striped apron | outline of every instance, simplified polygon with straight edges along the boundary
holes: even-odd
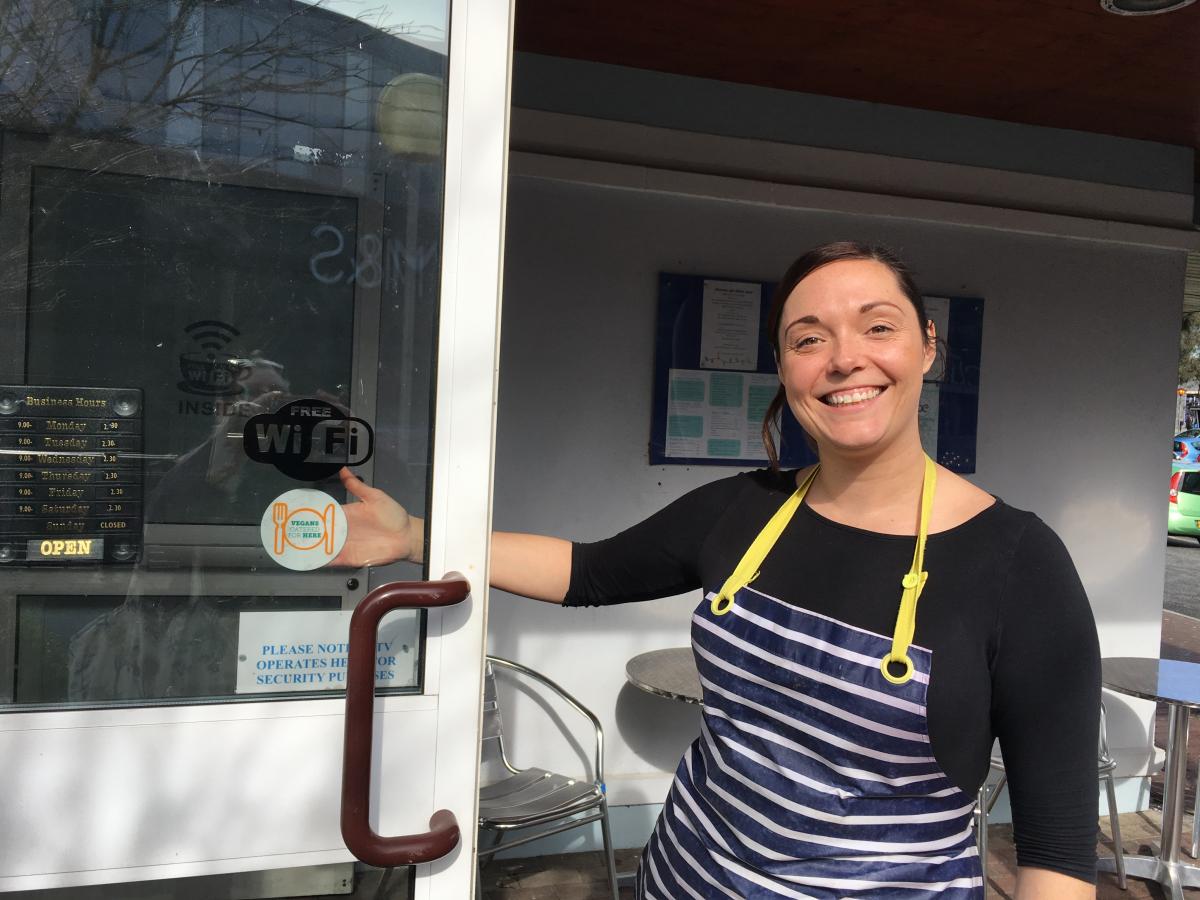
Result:
[[[692,616],[692,644],[703,687],[702,733],[685,754],[639,867],[636,896],[648,900],[683,900],[687,898],[881,898],[976,900],[983,897],[982,874],[972,828],[973,798],[951,783],[931,754],[925,701],[931,666],[931,651],[912,644],[913,677],[902,686],[887,683],[878,662],[892,647],[892,638],[860,629],[743,586],[736,594],[730,614],[713,615],[709,595]]]

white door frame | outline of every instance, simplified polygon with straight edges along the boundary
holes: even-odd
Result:
[[[499,352],[514,6],[514,0],[457,0],[452,4],[438,379],[428,571],[433,578],[453,570],[466,575],[473,592],[464,604],[428,612],[429,635],[440,635],[426,658],[427,694],[440,693],[432,808],[454,811],[462,833],[460,852],[418,869],[416,900],[470,897],[474,880],[483,671],[485,649]],[[483,523],[483,527],[459,527],[460,522]]]
[[[343,699],[291,701],[0,714],[0,892],[207,875],[349,861],[338,827]],[[424,831],[433,809],[450,809],[459,821],[463,837],[458,849],[442,860],[417,867],[417,900],[470,898],[474,879],[479,739],[493,464],[513,13],[513,0],[454,0],[451,10],[444,214],[429,566],[432,578],[453,569],[467,576],[474,593],[459,606],[429,613],[424,695],[384,697],[375,704],[374,827],[381,835]],[[192,788],[179,790],[181,773],[189,773]],[[220,783],[239,785],[222,793]]]

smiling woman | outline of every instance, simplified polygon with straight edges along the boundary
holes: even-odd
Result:
[[[972,810],[998,737],[1009,776],[1019,867],[1017,900],[1094,898],[1097,792],[1095,776],[1099,702],[1099,653],[1094,621],[1078,575],[1061,541],[1036,515],[1013,508],[930,460],[921,445],[917,411],[922,383],[936,356],[936,336],[909,270],[886,248],[840,242],[811,250],[790,266],[777,291],[769,319],[781,387],[763,429],[772,467],[711,482],[613,538],[588,545],[526,534],[493,534],[491,584],[508,591],[568,606],[617,604],[704,589],[692,618],[692,645],[703,688],[703,731],[685,755],[639,868],[637,897],[746,897],[881,898],[908,895],[973,900],[983,897],[983,875],[972,832]],[[421,526],[384,495],[344,472],[347,487],[364,502],[347,507],[351,528],[344,561],[358,564],[420,553]],[[786,403],[816,448],[820,464],[801,471],[779,471],[770,428]]]
[[[887,248],[839,241],[818,247],[800,257],[791,265],[778,286],[768,319],[768,333],[780,371],[781,385],[766,414],[762,434],[772,467],[777,467],[778,457],[772,430],[789,395],[786,384],[789,372],[798,378],[812,372],[831,351],[843,354],[870,347],[920,351],[922,368],[916,380],[919,395],[921,377],[930,370],[937,341],[925,309],[924,300],[907,267]],[[867,384],[861,376],[853,382],[835,377],[826,381],[827,394],[819,398],[825,404],[840,407],[856,407],[884,393],[887,383]],[[811,437],[816,437],[799,409],[793,405],[792,410]],[[869,340],[852,344],[856,333]],[[839,321],[853,314],[854,321]]]

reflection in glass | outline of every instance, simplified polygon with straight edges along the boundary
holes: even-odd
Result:
[[[242,442],[246,420],[301,398],[316,399],[375,428],[375,457],[357,471],[416,510],[426,508],[439,263],[448,8],[438,2],[391,3],[169,0],[16,0],[0,5],[0,384],[138,389],[144,398],[143,437],[122,463],[140,466],[139,496],[125,498],[144,520],[133,564],[118,568],[89,559],[38,568],[3,550],[25,546],[27,525],[4,515],[13,488],[0,478],[0,573],[18,576],[0,591],[0,671],[0,699],[15,705],[229,698],[242,612],[332,609],[351,607],[370,586],[372,573],[286,574],[259,546],[257,523],[274,496],[308,485],[345,499],[336,481],[307,485],[245,455]],[[17,464],[0,446],[0,469]]]

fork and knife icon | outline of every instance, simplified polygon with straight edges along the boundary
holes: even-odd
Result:
[[[291,510],[285,501],[276,501],[272,506],[272,519],[274,526],[274,539],[273,548],[275,556],[282,556],[287,545],[299,550],[312,550],[323,543],[326,556],[332,556],[334,552],[336,504],[331,502],[322,511],[309,507],[299,507]],[[306,514],[315,518],[320,525],[320,534],[306,533],[298,542],[289,535],[289,524],[298,517]],[[305,521],[300,524],[310,526],[317,523]],[[303,538],[316,538],[311,543]]]

